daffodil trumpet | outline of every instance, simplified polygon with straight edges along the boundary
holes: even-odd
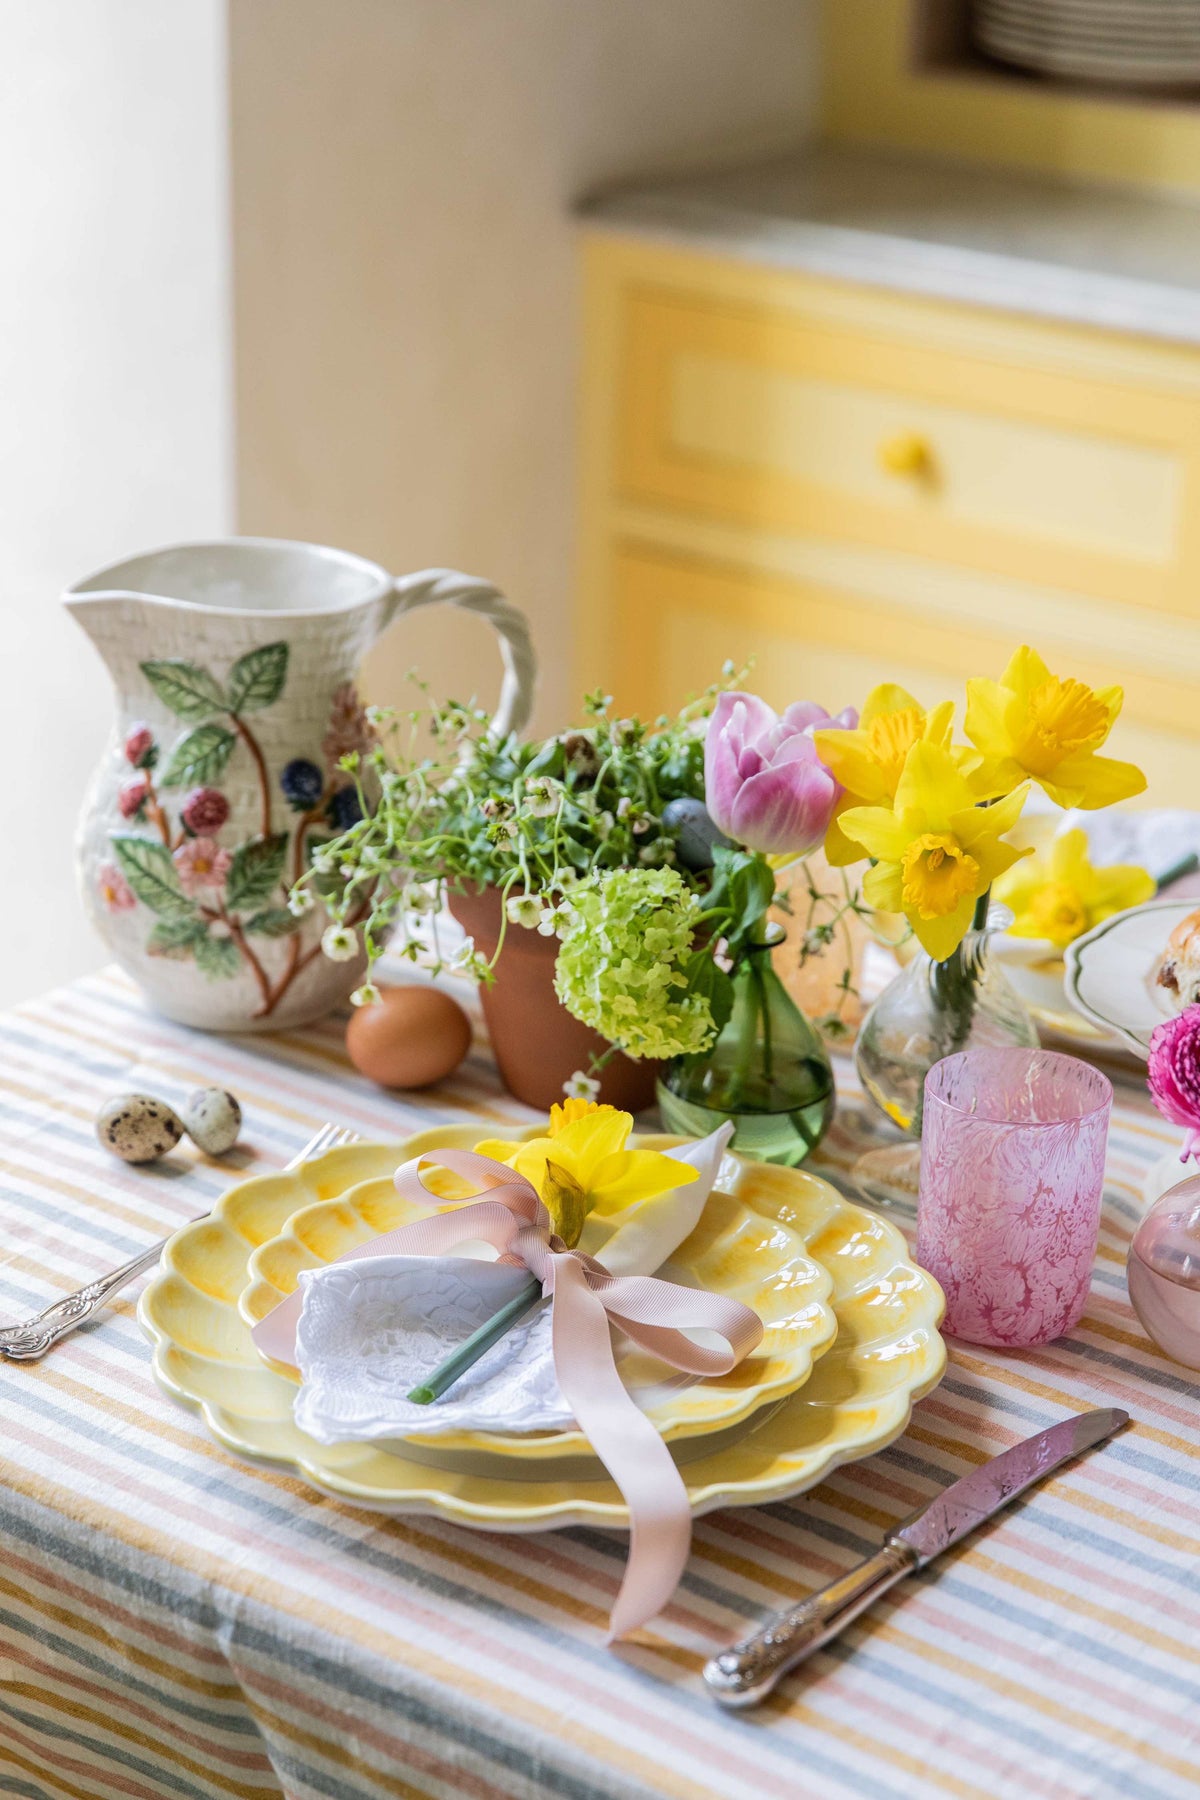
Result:
[[[554,1242],[564,1249],[576,1248],[592,1213],[615,1227],[605,1248],[605,1268],[619,1273],[620,1253],[608,1248],[630,1232],[638,1244],[641,1259],[653,1254],[654,1224],[643,1217],[649,1204],[677,1190],[689,1189],[680,1224],[695,1220],[715,1177],[716,1163],[728,1134],[717,1144],[717,1137],[669,1154],[627,1146],[634,1122],[628,1113],[575,1097],[551,1108],[546,1134],[522,1141],[482,1140],[475,1152],[512,1168],[532,1184],[550,1217]],[[431,1404],[443,1395],[524,1316],[544,1299],[542,1283],[533,1275],[519,1292],[471,1335],[406,1397],[415,1404]],[[675,1245],[666,1237],[660,1263]]]

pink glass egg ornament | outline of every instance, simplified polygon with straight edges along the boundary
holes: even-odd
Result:
[[[1133,1308],[1150,1338],[1170,1359],[1189,1368],[1200,1369],[1200,1175],[1192,1175],[1164,1194],[1148,1210],[1133,1236],[1127,1262],[1128,1291]]]

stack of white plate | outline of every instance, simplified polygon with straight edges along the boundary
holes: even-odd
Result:
[[[1177,88],[1200,82],[1200,0],[972,0],[972,32],[978,47],[996,59],[1043,74],[1071,79],[1137,87]]]

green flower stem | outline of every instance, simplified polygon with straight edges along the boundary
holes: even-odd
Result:
[[[1179,858],[1162,871],[1156,879],[1156,889],[1160,892],[1175,881],[1192,872],[1200,865],[1200,859],[1195,852],[1189,852]]]
[[[970,931],[948,959],[931,964],[931,988],[944,1030],[940,1033],[939,1050],[942,1058],[955,1054],[967,1044],[973,1022],[978,981],[977,935],[986,930],[990,897],[990,888],[977,898]],[[924,1089],[919,1093],[913,1125],[919,1134]]]
[[[518,1294],[473,1333],[444,1360],[428,1377],[410,1391],[406,1397],[409,1402],[421,1405],[431,1404],[440,1397],[470,1368],[522,1317],[526,1315],[542,1298],[542,1285],[532,1274]]]
[[[761,1063],[764,1080],[769,1085],[773,1082],[771,1025],[764,977],[761,960],[756,955],[751,962],[755,991],[758,997],[758,1013],[761,1020],[761,1034],[762,1052]]]
[[[768,951],[769,946],[764,938],[756,936],[752,938],[743,954],[748,957],[753,980],[752,992],[756,999],[739,1000],[738,1037],[732,1072],[732,1086],[728,1104],[731,1111],[743,1110],[745,1105],[745,1086],[755,1061],[759,1018],[763,1020],[763,1070],[767,1080],[771,1079],[771,1042],[767,1000],[761,964],[757,959]],[[755,930],[761,931],[761,923]]]
[[[727,1103],[727,1110],[735,1113],[744,1110],[744,1088],[753,1063],[756,1040],[756,1009],[752,1003],[742,1003],[739,1008],[737,1044],[733,1064],[730,1094]]]

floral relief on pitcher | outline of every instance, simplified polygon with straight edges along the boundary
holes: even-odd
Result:
[[[351,681],[336,688],[319,761],[299,756],[286,761],[274,781],[252,720],[282,699],[288,678],[289,644],[279,641],[257,647],[235,661],[222,684],[209,668],[185,659],[146,660],[138,665],[155,696],[186,728],[165,754],[149,724],[134,723],[121,746],[132,772],[118,788],[117,809],[130,828],[110,831],[111,857],[96,870],[98,895],[109,912],[130,912],[140,904],[151,916],[144,947],[151,956],[191,962],[210,981],[228,980],[249,968],[260,996],[254,1018],[268,1019],[302,970],[320,954],[321,943],[305,946],[300,931],[306,900],[287,901],[290,890],[327,837],[351,827],[362,814],[355,773],[341,765],[370,749],[376,737]],[[221,841],[234,809],[221,785],[236,756],[249,759],[258,793],[258,830],[234,843]],[[265,947],[284,938],[288,944],[281,964]],[[294,817],[289,824],[280,821],[275,787]]]

